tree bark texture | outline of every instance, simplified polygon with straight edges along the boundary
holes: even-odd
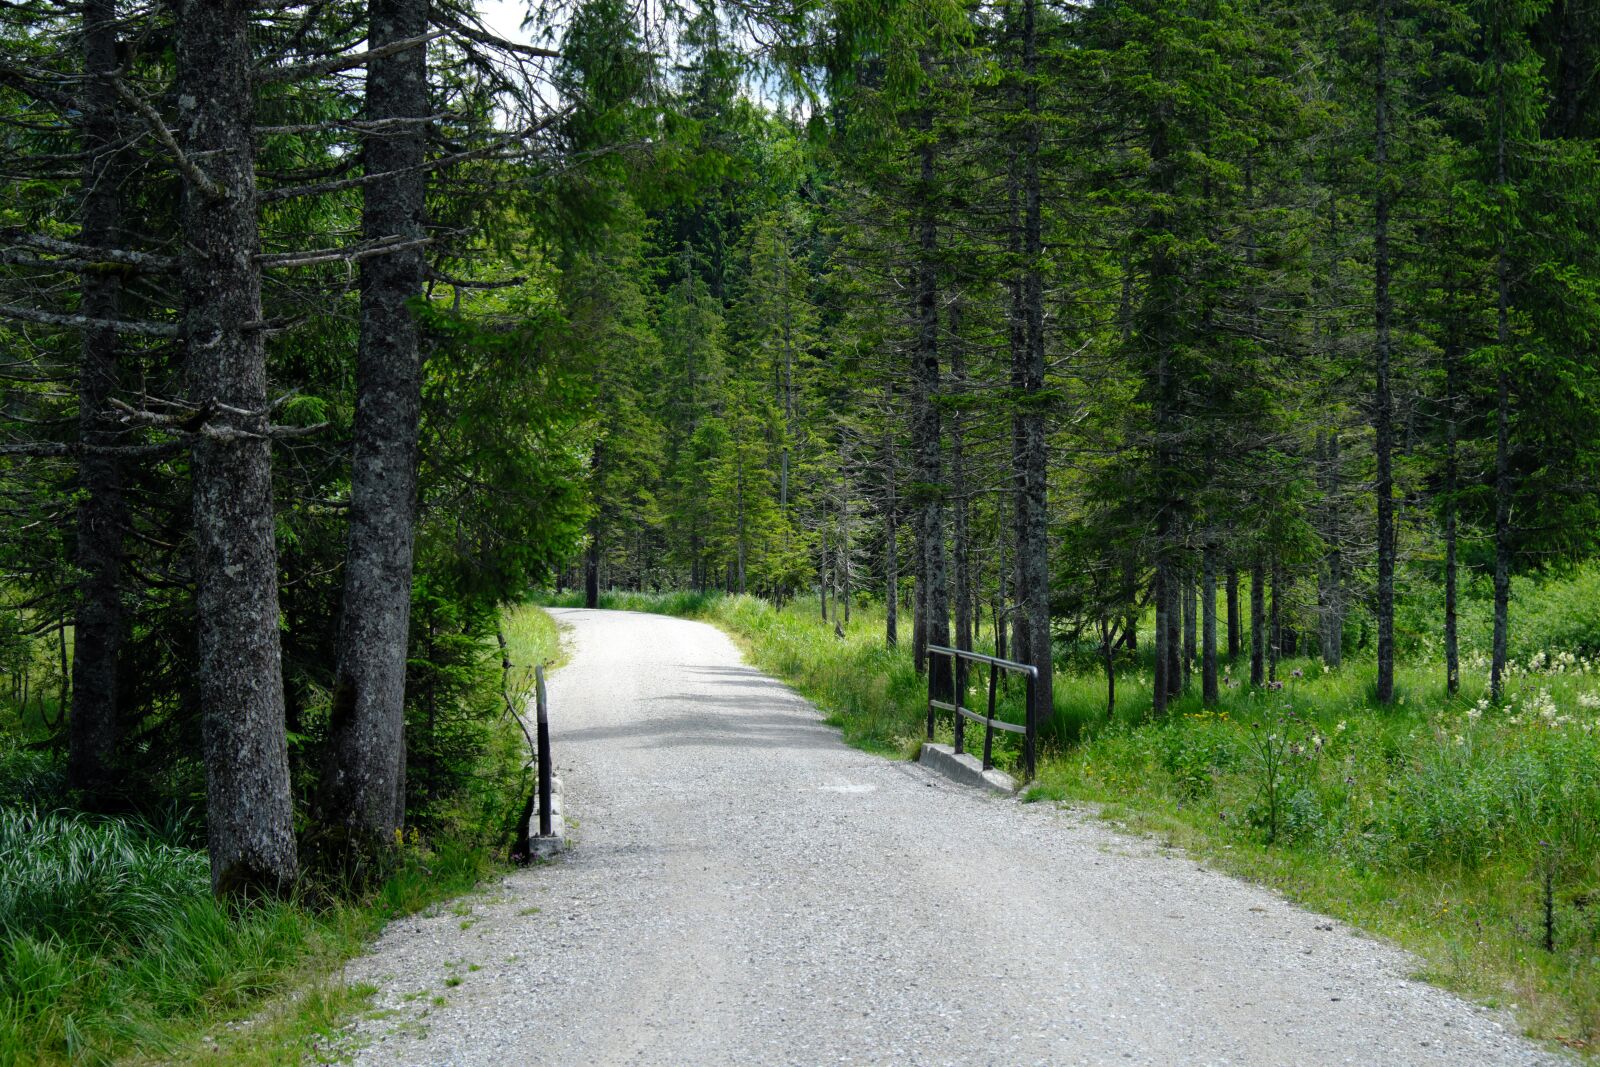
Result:
[[[214,190],[186,179],[182,207],[185,253],[182,274],[185,303],[183,331],[191,396],[196,406],[211,412],[205,431],[195,435],[192,455],[199,696],[203,720],[208,839],[213,889],[220,894],[286,893],[298,874],[287,766],[266,374],[261,319],[259,248],[252,136],[254,65],[250,42],[256,7],[238,0],[179,0],[177,22],[179,134],[187,158],[204,168]]]
[[[1152,648],[1154,660],[1152,680],[1153,714],[1160,716],[1166,712],[1169,687],[1167,677],[1168,666],[1167,645],[1168,638],[1167,615],[1168,598],[1166,591],[1168,578],[1165,566],[1158,561],[1155,570],[1152,593],[1154,608],[1154,637]]]
[[[78,608],[74,623],[73,694],[69,725],[68,781],[92,811],[109,808],[117,791],[121,718],[118,664],[128,625],[122,603],[122,574],[128,511],[124,495],[122,461],[112,453],[87,451],[80,460],[79,485],[83,495],[77,512],[76,561],[80,572]],[[81,203],[81,242],[91,247],[122,248],[126,159],[119,147],[119,108],[115,90],[105,75],[118,69],[118,35],[114,0],[85,0],[82,11],[84,68],[90,75],[84,86],[84,148],[87,154]],[[78,391],[80,441],[108,447],[117,441],[108,404],[118,385],[120,346],[114,329],[92,327],[83,331]],[[122,276],[114,271],[90,271],[82,276],[81,312],[93,320],[120,320]]]
[[[1051,628],[1047,480],[1048,452],[1043,404],[1046,366],[1044,325],[1042,204],[1039,156],[1041,136],[1037,79],[1038,55],[1038,0],[1023,0],[1023,30],[1024,104],[1027,115],[1022,163],[1023,225],[1022,320],[1025,342],[1019,351],[1014,346],[1012,384],[1018,395],[1019,406],[1014,419],[1014,476],[1016,484],[1016,595],[1018,628],[1017,657],[1038,670],[1030,717],[1040,735],[1053,716],[1053,637]]]
[[[893,429],[892,385],[886,385],[885,426],[882,450],[882,457],[885,480],[885,570],[885,641],[888,648],[897,648],[899,637],[899,562],[898,529],[899,522],[898,483]]]
[[[1216,550],[1208,544],[1203,553],[1202,566],[1203,572],[1201,596],[1202,630],[1201,653],[1202,691],[1204,704],[1208,707],[1213,707],[1219,702],[1218,654],[1217,641],[1217,585]]]
[[[1458,584],[1458,568],[1459,418],[1459,354],[1453,340],[1446,345],[1444,356],[1445,375],[1447,448],[1446,455],[1444,514],[1445,564],[1445,591],[1444,646],[1446,671],[1447,695],[1454,696],[1459,690]]]
[[[1242,621],[1240,615],[1239,576],[1237,568],[1230,567],[1227,572],[1225,584],[1227,639],[1227,654],[1230,660],[1238,656],[1242,647]]]
[[[1342,663],[1342,648],[1345,612],[1343,544],[1341,443],[1339,434],[1336,430],[1327,436],[1324,458],[1324,536],[1327,544],[1322,575],[1323,587],[1320,598],[1322,602],[1321,654],[1328,667],[1339,667]]]
[[[341,823],[359,849],[389,849],[404,821],[403,763],[406,672],[413,564],[421,374],[420,328],[408,303],[422,294],[425,267],[421,247],[363,260],[360,278],[361,303],[350,529],[330,726],[333,755],[328,817]],[[367,136],[362,160],[367,174],[375,177],[364,187],[363,234],[368,242],[391,237],[416,241],[425,233],[425,132],[420,124],[402,123]],[[430,114],[425,47],[413,47],[370,61],[366,82],[366,111],[368,120],[415,119]],[[428,0],[371,0],[368,6],[370,47],[377,48],[427,33]]]
[[[1393,444],[1393,408],[1391,378],[1392,348],[1391,326],[1392,312],[1390,232],[1391,198],[1388,162],[1389,87],[1387,77],[1388,8],[1390,0],[1377,0],[1377,34],[1375,124],[1375,153],[1376,175],[1374,254],[1375,270],[1374,296],[1376,332],[1373,422],[1375,432],[1377,537],[1377,670],[1376,699],[1382,704],[1392,703],[1394,696],[1394,578],[1396,547],[1392,462]]]
[[[1266,643],[1265,596],[1265,571],[1262,563],[1258,562],[1251,567],[1250,610],[1250,636],[1251,654],[1250,677],[1252,686],[1262,686],[1266,680],[1265,665]]]
[[[970,496],[967,480],[965,441],[965,414],[960,406],[968,383],[963,346],[960,336],[960,303],[956,300],[950,308],[951,361],[952,377],[957,403],[951,414],[950,445],[950,475],[952,490],[952,553],[954,568],[955,620],[955,647],[971,651],[974,625],[971,569],[970,520]]]
[[[941,412],[938,403],[940,380],[939,346],[938,223],[934,193],[935,161],[931,112],[924,111],[921,122],[922,142],[917,151],[922,200],[918,223],[919,254],[916,267],[916,341],[913,347],[912,386],[912,438],[917,468],[920,521],[918,525],[919,555],[922,562],[920,648],[930,645],[950,646],[950,607],[944,535],[944,489]],[[938,655],[928,658],[931,691],[947,701],[953,690],[952,667],[949,656]]]
[[[1182,662],[1182,684],[1184,689],[1188,689],[1197,658],[1198,602],[1198,595],[1192,571],[1186,571],[1183,577],[1181,588],[1183,629]]]
[[[1508,629],[1511,553],[1511,507],[1510,422],[1511,410],[1510,259],[1503,228],[1496,258],[1497,304],[1497,378],[1496,411],[1493,607],[1493,623],[1490,686],[1491,698],[1497,701],[1502,697],[1508,652]],[[1497,180],[1503,198],[1507,183],[1506,94],[1503,60],[1497,63]]]

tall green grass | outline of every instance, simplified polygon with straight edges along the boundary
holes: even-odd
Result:
[[[29,1066],[202,1060],[244,1063],[301,1062],[369,992],[322,980],[328,969],[361,950],[388,920],[469,890],[498,867],[497,825],[480,811],[453,821],[430,841],[410,840],[391,874],[358,900],[319,890],[299,900],[246,906],[217,901],[210,892],[208,865],[193,818],[171,812],[159,819],[94,817],[54,808],[65,794],[59,757],[18,741],[18,731],[0,732],[0,1065]],[[555,665],[561,657],[559,630],[548,614],[529,605],[508,608],[502,619],[514,698],[531,689],[533,664]],[[486,758],[502,761],[523,742],[508,716]],[[280,1002],[268,1019],[228,1026],[258,1014],[270,999]]]
[[[164,839],[160,828],[140,822],[14,807],[0,811],[0,1063],[11,1065],[101,1064],[138,1054],[168,1061],[200,1046],[199,1038],[222,1023],[248,1015],[266,997],[294,991],[315,973],[356,952],[390,918],[471,888],[493,865],[487,848],[454,841],[425,852],[417,848],[367,900],[314,907],[299,902],[233,906],[211,896],[205,853]],[[272,1055],[292,1060],[296,1050],[282,1047]]]

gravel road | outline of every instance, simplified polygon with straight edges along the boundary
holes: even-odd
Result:
[[[518,873],[456,908],[394,924],[346,977],[379,985],[382,1014],[353,1028],[356,1063],[385,1065],[820,1064],[1565,1064],[1513,1034],[1508,1021],[1413,979],[1411,957],[1151,843],[1119,834],[1087,817],[960,789],[916,767],[852,750],[794,693],[744,664],[730,639],[706,624],[630,613],[556,610],[571,631],[572,661],[551,677],[553,743],[577,846],[559,861]]]

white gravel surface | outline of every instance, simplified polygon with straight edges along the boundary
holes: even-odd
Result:
[[[551,677],[553,742],[576,846],[557,862],[522,871],[454,909],[395,923],[346,977],[379,985],[382,1013],[353,1028],[356,1063],[389,1065],[658,1064],[1431,1064],[1478,1065],[1567,1063],[1514,1035],[1507,1020],[1411,978],[1414,959],[1258,889],[1082,816],[955,787],[923,770],[847,748],[804,700],[743,663],[730,639],[706,624],[631,613],[557,610],[574,646],[571,662]]]

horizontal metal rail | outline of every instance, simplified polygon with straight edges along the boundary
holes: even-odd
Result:
[[[982,767],[987,770],[992,767],[993,738],[996,730],[1020,734],[1024,737],[1024,761],[1026,777],[1031,780],[1034,775],[1036,758],[1035,687],[1038,671],[1036,666],[969,651],[938,645],[928,645],[927,650],[930,655],[949,656],[954,667],[954,702],[942,700],[935,690],[939,682],[937,672],[929,670],[927,737],[931,741],[935,735],[936,711],[941,710],[953,713],[955,753],[964,753],[966,721],[982,722],[985,727]],[[1017,725],[995,718],[998,674],[1002,671],[1024,674],[1026,681],[1025,724]],[[986,664],[989,668],[987,716],[963,706],[968,684],[968,663]]]
[[[985,663],[1018,673],[1026,673],[1036,677],[1039,671],[1035,665],[1022,663],[975,652],[936,645],[929,645],[926,649],[930,652],[955,656],[968,661]]]

